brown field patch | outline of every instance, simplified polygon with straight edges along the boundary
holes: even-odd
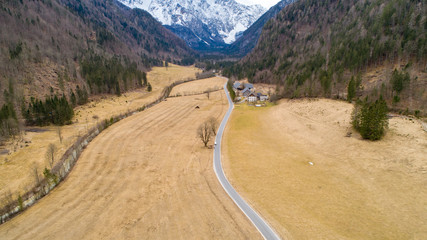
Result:
[[[281,101],[279,105],[267,108],[256,108],[245,106],[236,106],[225,136],[224,166],[228,177],[237,189],[274,227],[284,238],[295,239],[427,239],[427,167],[426,163],[427,149],[427,136],[418,122],[408,119],[396,118],[390,119],[390,127],[384,139],[377,142],[363,141],[359,135],[353,132],[352,137],[345,137],[350,129],[350,114],[353,106],[348,103],[322,99],[316,100]]]
[[[179,85],[173,88],[171,92],[170,96],[185,96],[199,94],[204,93],[202,92],[207,91],[222,90],[224,85],[226,81],[224,78],[218,77],[215,77],[211,78],[195,81],[185,84]]]

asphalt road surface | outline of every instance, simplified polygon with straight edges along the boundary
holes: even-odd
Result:
[[[236,204],[244,213],[255,226],[265,239],[281,239],[262,217],[252,209],[246,202],[237,192],[232,186],[227,179],[225,175],[222,167],[221,158],[221,142],[224,129],[234,107],[234,105],[227,90],[227,86],[225,83],[224,87],[227,97],[229,104],[229,108],[220,126],[215,139],[216,145],[215,144],[213,166],[217,177],[222,186],[228,194]]]

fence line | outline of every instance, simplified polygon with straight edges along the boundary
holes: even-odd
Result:
[[[59,161],[52,167],[50,176],[48,179],[44,178],[40,181],[30,190],[25,193],[17,199],[10,202],[0,209],[0,224],[4,223],[33,205],[39,200],[46,195],[68,176],[82,152],[90,142],[104,130],[113,124],[127,117],[151,107],[163,101],[168,97],[173,87],[185,83],[201,79],[190,79],[177,81],[164,88],[160,96],[154,101],[141,107],[136,110],[126,112],[126,113],[114,116],[99,123],[88,131],[84,136],[79,137],[73,145],[67,149]]]

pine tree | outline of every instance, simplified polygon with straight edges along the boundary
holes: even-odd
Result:
[[[72,91],[74,90],[70,90],[70,100],[71,104],[73,107],[77,106],[77,99],[75,93]]]
[[[347,98],[348,102],[351,102],[355,96],[356,92],[356,85],[353,75],[348,85],[348,91]]]

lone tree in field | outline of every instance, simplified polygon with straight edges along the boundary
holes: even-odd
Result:
[[[369,102],[366,100],[362,103],[356,104],[353,114],[353,126],[361,135],[364,139],[368,139],[373,141],[381,139],[385,133],[385,129],[388,125],[387,113],[388,111],[387,105],[384,99],[380,95],[380,98],[374,102]]]
[[[40,176],[38,170],[38,165],[34,162],[33,161],[32,169],[33,175],[37,186],[39,185],[40,181]]]
[[[55,145],[51,143],[51,145],[50,143],[46,152],[46,158],[49,164],[51,169],[52,169],[55,159],[55,154],[57,150],[57,149],[56,145]]]
[[[206,121],[200,125],[197,130],[197,135],[201,140],[204,144],[205,147],[207,147],[208,142],[209,142],[213,132],[212,131],[211,127],[208,121]]]
[[[209,125],[213,134],[216,135],[216,133],[218,126],[218,122],[216,118],[212,117],[211,116],[208,120]]]
[[[62,134],[62,130],[60,126],[57,126],[57,134],[59,138],[61,145],[62,143],[63,138]]]

